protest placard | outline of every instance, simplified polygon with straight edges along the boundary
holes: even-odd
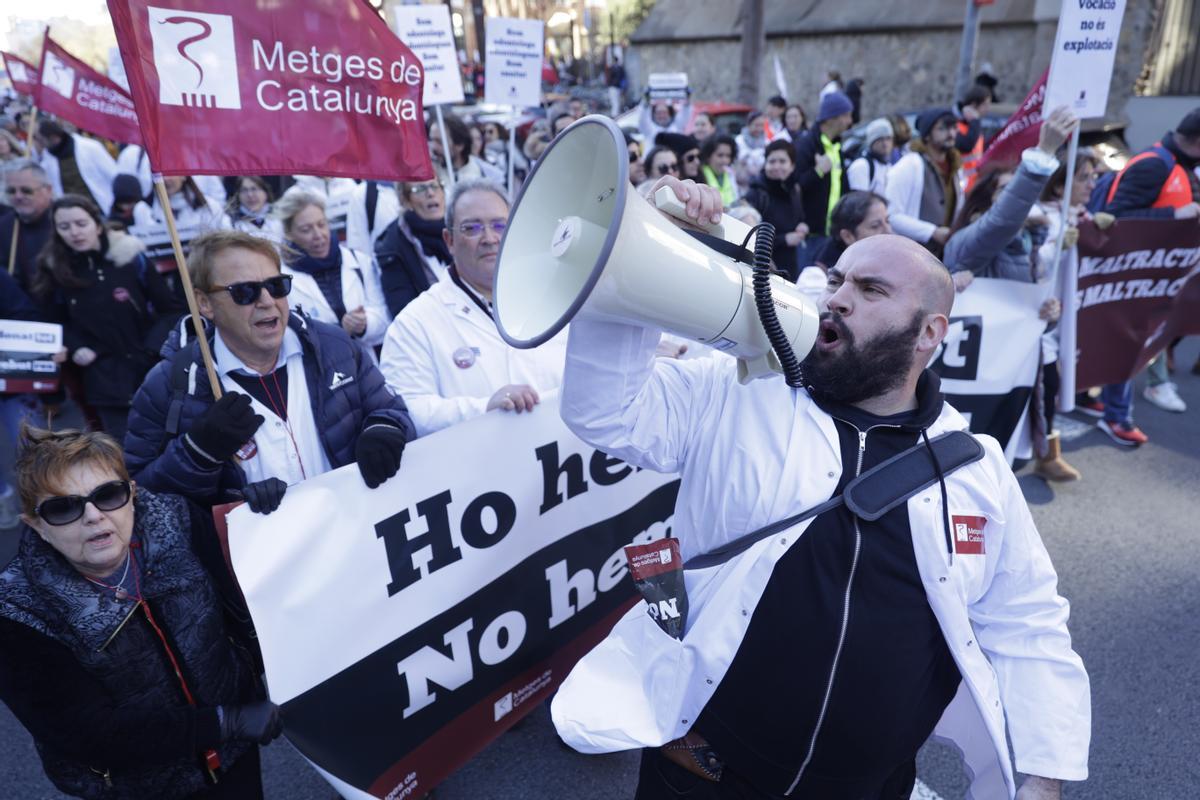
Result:
[[[62,326],[58,324],[16,320],[0,319],[0,392],[12,394],[19,393],[45,393],[57,391],[59,387],[59,366],[52,360],[52,356],[63,348]]]
[[[1125,0],[1063,0],[1043,107],[1049,111],[1065,105],[1081,119],[1105,116],[1117,45],[1126,4]]]
[[[1123,382],[1134,376],[1176,336],[1200,332],[1200,281],[1194,280],[1200,270],[1200,230],[1193,220],[1121,219],[1104,232],[1088,221],[1080,225],[1079,254],[1076,301],[1077,313],[1078,360],[1076,380],[1079,389]]]
[[[542,20],[490,17],[486,21],[485,97],[487,102],[520,107],[538,107],[541,102],[541,74],[543,51],[544,24]]]
[[[367,490],[354,464],[290,487],[280,508],[267,517],[240,507],[228,516],[230,555],[261,643],[272,700],[282,705],[286,735],[345,799],[421,797],[501,733],[548,698],[574,665],[636,600],[623,546],[669,535],[678,483],[676,476],[637,470],[582,443],[561,422],[557,396],[544,396],[535,411],[522,415],[491,413],[409,443],[398,475],[376,490]],[[474,453],[472,458],[447,458],[446,453]]]
[[[406,5],[392,7],[394,30],[398,37],[419,59],[425,71],[423,102],[426,107],[444,104],[463,103],[464,94],[448,7],[441,5]]]
[[[941,387],[947,401],[967,419],[972,432],[991,435],[999,441],[1009,462],[1030,456],[1032,440],[1028,417],[1030,401],[1040,368],[1040,338],[1047,324],[1038,317],[1038,309],[1051,291],[1050,285],[1028,284],[1005,280],[976,278],[966,290],[957,294],[950,318],[950,328],[930,365],[941,377]]]
[[[686,100],[688,96],[688,74],[680,72],[672,73],[652,73],[648,76],[647,87],[651,101],[666,100]]]

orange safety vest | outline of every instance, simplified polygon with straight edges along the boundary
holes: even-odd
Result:
[[[981,131],[980,135],[971,151],[962,157],[962,173],[966,183],[966,189],[968,193],[974,185],[984,152],[984,138]],[[958,133],[965,135],[969,130],[970,124],[964,120],[959,120],[957,124]]]
[[[1156,142],[1152,147],[1138,154],[1129,160],[1125,166],[1114,178],[1106,199],[1106,206],[1111,203],[1116,193],[1120,180],[1128,169],[1137,162],[1149,158],[1159,158],[1173,165],[1169,174],[1151,208],[1180,208],[1194,201],[1192,187],[1186,170],[1179,164],[1171,153],[1160,142]]]

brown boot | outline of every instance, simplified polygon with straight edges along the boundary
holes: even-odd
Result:
[[[1038,475],[1050,481],[1065,482],[1078,480],[1081,476],[1079,472],[1070,465],[1062,458],[1059,431],[1054,431],[1048,438],[1047,442],[1048,450],[1046,456],[1038,459],[1034,471]]]

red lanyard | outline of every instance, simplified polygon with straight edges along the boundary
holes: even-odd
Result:
[[[280,399],[281,406],[277,405],[262,375],[258,376],[264,392],[273,412],[281,419],[293,446],[301,471],[302,479],[306,479],[307,477],[300,452],[294,436],[290,418],[287,412],[287,399],[280,385],[276,374],[278,368],[270,374],[273,380],[276,392]]]
[[[133,573],[135,590],[132,597],[143,612],[149,624],[158,637],[165,653],[169,660],[188,704],[193,707],[198,706],[184,676],[181,668],[162,630],[155,619],[149,605],[145,600],[140,589],[139,567],[136,559],[131,551],[129,556]],[[216,770],[221,766],[219,754],[213,749],[208,749],[203,754],[207,768],[214,783],[217,782]],[[127,594],[121,587],[109,585],[94,579],[87,578],[93,583],[114,591],[118,598]],[[136,548],[140,545],[136,541],[130,543],[130,548]]]

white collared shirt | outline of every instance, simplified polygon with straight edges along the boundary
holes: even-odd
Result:
[[[238,462],[248,484],[273,477],[283,480],[290,486],[331,469],[315,423],[304,368],[302,347],[298,335],[289,328],[285,333],[274,369],[287,367],[287,421],[252,396],[231,377],[232,373],[254,376],[260,376],[230,350],[218,330],[215,335],[214,356],[224,391],[247,394],[255,412],[265,419],[254,436],[255,452]]]

